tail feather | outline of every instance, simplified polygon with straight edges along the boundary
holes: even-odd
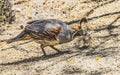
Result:
[[[20,34],[13,38],[6,41],[7,43],[11,43],[21,39],[27,34],[24,33],[26,33],[24,29]]]

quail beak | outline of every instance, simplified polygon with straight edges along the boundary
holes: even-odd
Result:
[[[79,30],[80,28],[80,26],[76,25],[71,25],[71,28],[75,30]]]

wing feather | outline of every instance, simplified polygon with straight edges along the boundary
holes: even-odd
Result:
[[[56,36],[60,33],[61,29],[61,27],[60,26],[56,26],[49,28],[46,27],[47,24],[43,23],[45,24],[40,25],[36,25],[32,26],[34,25],[26,27],[26,29],[30,36],[36,39],[41,40],[47,39],[48,40],[56,40]],[[48,24],[48,26],[49,26],[49,25]]]

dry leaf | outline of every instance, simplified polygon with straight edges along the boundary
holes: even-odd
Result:
[[[95,58],[97,61],[101,60],[101,57],[97,57]]]
[[[29,9],[25,11],[28,13],[32,13],[32,10]]]
[[[71,59],[69,60],[67,61],[71,63],[75,62],[73,59]]]

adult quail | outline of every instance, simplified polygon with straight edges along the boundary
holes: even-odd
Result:
[[[80,25],[68,25],[65,23],[59,20],[53,19],[45,19],[43,20],[38,20],[30,22],[28,22],[28,24],[20,34],[15,37],[11,39],[7,40],[7,43],[11,43],[19,40],[26,39],[27,37],[27,39],[31,38],[36,42],[41,44],[41,47],[42,51],[46,57],[46,51],[45,53],[44,47],[49,46],[58,52],[60,52],[59,50],[54,47],[54,45],[66,43],[71,41],[77,36],[81,36],[82,34],[82,30],[80,29]]]

